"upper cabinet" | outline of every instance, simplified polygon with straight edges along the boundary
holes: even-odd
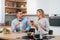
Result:
[[[17,9],[20,9],[23,13],[24,14],[28,13],[27,12],[27,6],[26,8],[27,3],[26,0],[5,0],[5,13],[8,14],[15,14]]]

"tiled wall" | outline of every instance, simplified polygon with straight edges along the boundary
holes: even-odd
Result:
[[[33,20],[34,20],[35,24],[37,21],[37,16],[35,15],[26,15],[22,17],[26,18],[28,21]],[[17,17],[14,15],[6,15],[5,18],[5,20],[10,20],[8,21],[13,22],[11,21]]]

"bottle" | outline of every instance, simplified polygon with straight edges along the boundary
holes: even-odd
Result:
[[[43,35],[42,32],[41,34],[39,30],[40,36],[40,40],[43,40]]]
[[[6,28],[4,26],[3,31],[4,35],[6,32]]]
[[[44,35],[40,34],[40,40],[43,40],[43,36]]]

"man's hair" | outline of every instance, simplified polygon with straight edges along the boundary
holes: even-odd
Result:
[[[21,10],[20,9],[16,9],[16,13],[21,12]]]

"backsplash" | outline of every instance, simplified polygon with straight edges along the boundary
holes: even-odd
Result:
[[[29,21],[32,20],[34,20],[35,23],[37,23],[37,19],[38,19],[36,15],[24,15],[23,17]],[[5,24],[6,22],[6,21],[10,21],[10,25],[12,21],[12,20],[16,18],[16,16],[14,15],[6,15],[5,20]]]

